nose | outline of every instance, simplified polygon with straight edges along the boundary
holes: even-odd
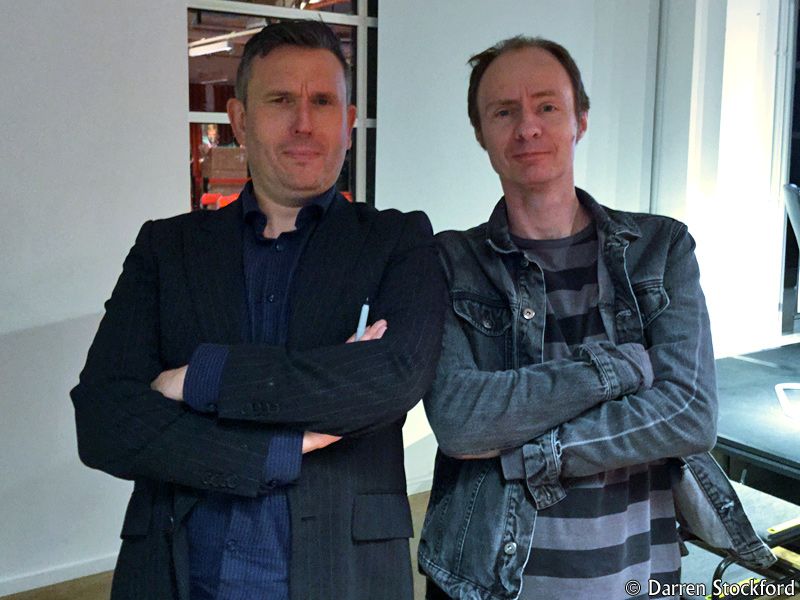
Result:
[[[293,130],[295,134],[310,134],[312,130],[311,105],[309,98],[300,98],[296,105],[296,110],[294,116]]]
[[[515,134],[518,140],[522,141],[537,138],[541,136],[541,121],[539,117],[532,108],[527,106],[522,108],[519,113],[519,119],[516,125]]]

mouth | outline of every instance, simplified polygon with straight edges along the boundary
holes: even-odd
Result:
[[[535,161],[549,155],[551,153],[548,151],[540,151],[526,151],[514,153],[511,157],[515,160],[523,162]]]
[[[284,150],[283,154],[292,160],[305,161],[312,160],[322,155],[322,152],[316,148],[304,146],[299,146],[297,147],[292,147]]]

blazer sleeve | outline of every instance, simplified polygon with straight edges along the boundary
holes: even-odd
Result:
[[[430,222],[423,212],[397,216],[398,235],[392,236],[393,247],[380,278],[377,295],[371,301],[371,322],[381,318],[388,320],[388,328],[381,340],[327,346],[295,352],[281,347],[258,345],[231,345],[224,368],[217,405],[219,418],[280,424],[297,429],[344,435],[367,432],[400,419],[422,398],[433,378],[441,344],[443,313],[444,280],[435,250]]]
[[[142,228],[132,249],[124,262],[123,271],[105,307],[106,311],[88,355],[79,383],[71,392],[75,411],[79,456],[86,465],[125,479],[146,478],[174,483],[190,487],[255,497],[263,487],[263,471],[271,435],[270,431],[244,423],[222,423],[213,417],[190,411],[184,404],[167,399],[150,388],[150,383],[163,369],[159,356],[159,326],[160,318],[158,266],[152,247],[153,222],[148,222]],[[170,307],[177,312],[181,307]]]

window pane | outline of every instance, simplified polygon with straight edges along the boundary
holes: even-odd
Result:
[[[342,14],[355,14],[357,10],[357,0],[239,0],[247,3],[282,7],[300,9],[311,11],[317,11],[332,12]]]
[[[368,17],[378,17],[378,0],[368,0]]]
[[[211,123],[191,123],[189,127],[191,156],[191,181],[192,195],[191,206],[192,210],[220,208],[235,199],[248,178],[245,151],[237,145],[230,125]]]
[[[188,9],[189,76],[189,110],[200,112],[225,112],[227,100],[234,96],[236,73],[244,46],[249,39],[268,23],[281,21],[276,19],[193,9]],[[352,78],[355,79],[356,34],[354,26],[330,25],[340,40],[346,58],[351,67]]]

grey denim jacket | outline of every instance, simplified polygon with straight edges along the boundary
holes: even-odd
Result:
[[[534,356],[541,356],[546,302],[543,274],[510,241],[504,200],[499,201],[489,222],[464,232],[444,232],[436,236],[449,287],[449,304],[437,377],[425,400],[425,410],[438,442],[433,487],[418,550],[420,569],[453,599],[506,600],[519,597],[524,567],[529,557],[537,513],[566,496],[560,481],[669,457],[684,457],[675,460],[673,491],[683,538],[698,537],[714,546],[725,549],[752,566],[767,566],[776,560],[769,549],[756,535],[724,473],[707,452],[715,443],[717,409],[715,371],[708,317],[691,236],[684,224],[666,217],[616,211],[599,205],[584,190],[575,190],[597,225],[599,244],[598,276],[600,312],[609,341],[583,344],[572,358],[519,366],[521,344],[534,344]],[[524,268],[531,268],[534,285],[516,290],[501,255],[510,254]],[[642,380],[645,347],[654,375],[652,386]],[[498,451],[503,458],[461,460]]]

